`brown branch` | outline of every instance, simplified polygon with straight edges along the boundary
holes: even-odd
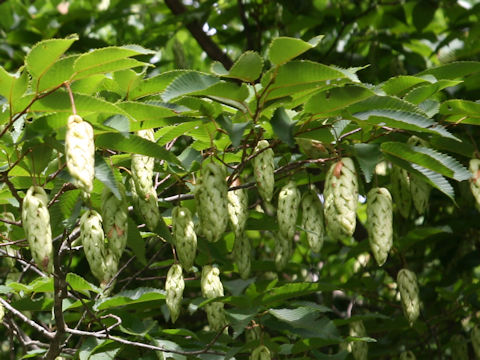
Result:
[[[207,54],[212,60],[216,60],[222,63],[226,69],[230,69],[233,63],[229,56],[220,49],[216,43],[203,31],[202,24],[197,21],[198,20],[194,20],[189,22],[185,25],[189,31],[201,47]],[[165,0],[165,3],[174,15],[184,15],[187,11],[186,7],[178,0]]]

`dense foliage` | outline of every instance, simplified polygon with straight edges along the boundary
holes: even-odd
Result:
[[[188,6],[176,1],[156,2],[113,1],[109,2],[9,1],[0,4],[0,164],[0,199],[1,261],[0,300],[5,314],[0,329],[2,358],[30,357],[96,359],[248,359],[358,359],[427,358],[446,359],[479,356],[479,232],[480,184],[478,150],[479,103],[475,102],[480,71],[475,37],[480,7],[469,2],[311,1],[294,7],[290,1],[195,1]]]

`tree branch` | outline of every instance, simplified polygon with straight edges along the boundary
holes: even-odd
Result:
[[[222,51],[218,46],[203,30],[202,25],[196,19],[186,24],[186,26],[189,31],[201,47],[207,54],[212,60],[216,60],[222,63],[226,69],[230,69],[233,63],[229,56]],[[174,15],[181,15],[187,12],[187,10],[183,4],[178,0],[165,0],[165,3]]]

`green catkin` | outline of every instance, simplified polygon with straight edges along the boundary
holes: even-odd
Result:
[[[102,207],[101,216],[102,214],[104,232],[107,239],[108,246],[108,250],[117,263],[120,259],[126,246],[128,231],[128,205],[125,196],[125,192],[122,185],[120,191],[121,199],[119,199],[105,186],[102,196]]]
[[[233,250],[233,256],[239,272],[242,279],[246,279],[249,277],[251,269],[251,253],[252,249],[249,237],[244,233],[240,233],[242,234],[235,235],[235,240]]]
[[[197,246],[197,237],[195,231],[191,213],[189,209],[184,207],[175,207],[172,211],[172,226],[175,249],[179,260],[183,268],[188,271],[192,268],[195,259]]]
[[[469,169],[472,175],[470,179],[470,188],[473,195],[476,201],[477,207],[479,210],[480,208],[480,159],[471,159],[469,163]]]
[[[307,240],[310,247],[316,253],[320,252],[324,242],[324,237],[325,233],[323,215],[323,206],[318,196],[317,192],[313,189],[311,189],[303,195],[302,204],[302,226],[306,233]]]
[[[209,162],[203,165],[201,172],[201,178],[195,190],[195,197],[197,204],[197,210],[200,222],[200,230],[202,235],[206,237],[208,241],[213,242],[218,241],[225,231],[228,224],[228,202],[227,197],[228,189],[225,177],[226,175],[224,167],[213,162]]]
[[[451,337],[451,349],[452,359],[459,360],[467,360],[469,359],[467,342],[464,336],[460,334],[457,334]]]
[[[420,313],[420,308],[419,291],[417,279],[415,273],[407,269],[401,269],[397,275],[397,284],[400,292],[403,311],[410,325],[413,326],[413,324],[417,319]]]
[[[95,149],[93,128],[90,124],[77,115],[71,115],[68,119],[67,130],[65,138],[65,150],[67,167],[73,179],[73,184],[77,187],[83,190],[86,194],[90,194],[93,189],[93,183],[95,172],[94,170],[95,166]]]
[[[2,222],[0,223],[1,233],[0,242],[6,242],[10,241],[10,234],[12,230],[12,224]],[[8,212],[4,212],[0,214],[0,218],[14,222],[15,221],[15,217],[12,213]],[[10,256],[17,256],[17,251],[12,248],[12,247],[8,245],[6,246],[2,246],[2,249]],[[11,257],[4,257],[3,261],[9,268],[13,268],[15,265],[15,260]]]
[[[428,208],[429,204],[429,199],[432,188],[431,186],[418,176],[414,174],[410,174],[410,188],[413,204],[418,214],[423,215]],[[428,142],[416,136],[411,136],[407,142],[410,146],[417,146],[428,147]]]
[[[475,355],[477,360],[480,360],[480,328],[477,324],[471,331],[470,336],[471,341],[474,351]]]
[[[369,235],[369,241],[372,252],[379,266],[382,266],[386,260],[393,243],[393,224],[392,199],[389,191],[385,188],[372,188],[367,195],[367,228]]]
[[[392,192],[392,196],[394,201],[396,205],[397,210],[403,218],[407,219],[409,217],[412,201],[410,179],[408,171],[395,165],[392,165],[391,174]]]
[[[358,184],[357,175],[353,161],[349,158],[343,158],[336,163],[332,164],[326,176],[324,191],[324,217],[327,233],[332,240],[340,240],[353,235],[356,225],[356,212],[358,200]]]
[[[218,268],[219,267],[207,265],[202,268],[201,286],[202,296],[207,299],[209,299],[224,296],[224,290],[219,276],[220,272]],[[224,310],[224,304],[221,302],[213,302],[205,305],[205,312],[206,310],[209,326],[212,331],[220,331],[227,323]]]
[[[180,264],[173,264],[168,271],[165,285],[166,297],[166,303],[168,308],[170,312],[170,316],[173,323],[177,320],[181,310],[181,304],[183,296],[183,292],[185,287],[182,268]]]
[[[250,358],[252,360],[270,360],[271,358],[271,354],[268,348],[264,345],[260,345],[253,350],[251,355]]]
[[[352,355],[355,360],[368,360],[368,346],[367,342],[361,341],[354,341],[350,342],[348,347]],[[367,336],[366,330],[364,325],[362,321],[355,321],[350,323],[349,331],[349,335],[353,337],[363,337]]]
[[[236,236],[240,236],[244,232],[246,221],[248,217],[248,195],[246,189],[236,189],[238,190],[228,191],[228,211],[230,222],[231,227],[233,231]]]
[[[297,187],[294,181],[289,181],[280,191],[278,199],[277,212],[277,219],[280,233],[286,238],[292,241],[296,231],[296,225],[301,196],[300,192]]]
[[[259,153],[253,159],[254,176],[257,184],[258,191],[261,197],[265,202],[270,203],[273,197],[274,185],[274,171],[275,167],[274,162],[274,151],[269,147],[270,145],[267,140],[260,140],[254,150],[254,154]]]
[[[34,261],[41,269],[49,273],[53,273],[53,247],[50,223],[50,215],[48,209],[48,198],[43,188],[36,186],[31,186],[23,200],[22,213],[22,222]]]

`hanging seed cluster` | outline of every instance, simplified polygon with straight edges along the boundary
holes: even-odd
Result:
[[[220,270],[215,266],[205,265],[202,270],[201,285],[202,296],[207,299],[209,299],[224,296],[224,290],[219,276]],[[213,302],[205,305],[205,310],[207,314],[208,321],[210,328],[214,331],[219,331],[227,324],[224,311],[224,304],[221,302]]]
[[[460,334],[457,334],[451,337],[451,349],[452,359],[463,360],[467,360],[469,359],[468,350],[468,345],[466,340],[464,336]]]
[[[411,351],[405,351],[407,352],[402,352],[400,355],[400,360],[416,360],[416,358],[413,352]]]
[[[401,298],[402,305],[403,311],[410,325],[413,326],[413,324],[417,319],[420,313],[420,308],[419,291],[417,279],[415,273],[410,270],[406,269],[401,269],[397,275],[397,283]]]
[[[53,273],[53,250],[52,237],[50,223],[50,215],[48,209],[48,197],[44,189],[38,186],[33,186],[29,188],[23,201],[22,210],[22,222],[33,258],[38,267],[49,273]]]
[[[254,153],[259,154],[255,156],[253,161],[254,175],[257,185],[257,189],[261,197],[265,202],[270,203],[273,197],[274,185],[274,151],[269,147],[270,145],[267,140],[260,140],[257,144]]]
[[[368,360],[368,346],[367,342],[361,341],[354,341],[349,343],[349,349],[352,355],[355,360]],[[353,337],[363,337],[367,336],[366,330],[364,325],[362,321],[355,321],[350,323],[349,330],[349,335]]]
[[[178,264],[173,264],[170,268],[167,274],[167,277],[165,285],[166,297],[166,303],[169,310],[171,319],[173,323],[177,320],[181,310],[181,305],[185,284],[183,276],[182,266]]]
[[[271,355],[269,349],[264,345],[260,345],[253,350],[250,359],[253,360],[269,360],[271,359]]]
[[[326,175],[324,193],[324,212],[326,228],[328,235],[335,240],[340,240],[353,235],[356,225],[356,212],[358,201],[358,184],[357,175],[353,161],[349,158],[343,158],[331,166]]]
[[[188,271],[193,267],[197,249],[197,237],[195,232],[191,213],[189,208],[176,206],[172,211],[172,228],[175,248],[177,256],[183,268]]]
[[[379,266],[383,265],[387,259],[388,255],[393,243],[393,224],[392,199],[389,191],[385,188],[372,188],[367,195],[367,227],[369,235],[369,239],[370,247]]]
[[[90,124],[77,115],[71,115],[68,119],[67,130],[65,140],[65,151],[67,167],[73,179],[73,184],[84,191],[87,195],[93,191],[93,183],[95,172],[95,161],[94,157],[95,149],[93,129]]]

